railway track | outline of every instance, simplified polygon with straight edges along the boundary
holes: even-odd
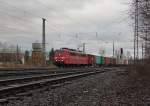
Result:
[[[18,95],[16,94],[22,93],[26,93],[32,90],[36,90],[36,89],[51,85],[55,86],[54,85],[65,83],[64,82],[73,80],[79,78],[95,74],[99,73],[103,73],[112,70],[108,68],[104,69],[96,69],[85,71],[66,72],[64,73],[57,73],[46,75],[33,76],[20,78],[10,79],[4,80],[0,80],[0,103],[4,103],[11,99],[12,98],[16,96]]]
[[[22,69],[18,70],[20,69],[14,70],[5,70],[7,69],[3,70],[0,70],[0,81],[2,79],[6,79],[14,77],[14,78],[17,77],[21,77],[35,75],[48,74],[59,73],[70,72],[74,71],[85,70],[84,68],[77,68],[73,69],[69,68],[64,68],[62,69],[53,69],[49,70],[51,69],[47,70],[46,69],[44,70],[39,70],[41,69],[33,70],[32,69],[26,70],[28,69],[24,70]],[[85,68],[88,69],[92,69],[90,68]]]

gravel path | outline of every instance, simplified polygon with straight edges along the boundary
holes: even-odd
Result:
[[[68,82],[68,84],[64,84],[63,86],[52,89],[50,87],[44,90],[33,92],[35,93],[22,97],[22,96],[17,100],[12,100],[11,102],[10,100],[8,104],[1,105],[4,106],[150,106],[150,85],[149,81],[144,80],[144,84],[142,79],[135,80],[129,77],[128,73],[126,71],[125,73],[123,69],[122,70],[123,71],[113,71],[101,74],[94,75],[84,78],[79,79],[71,82]],[[116,70],[121,70],[119,68]]]

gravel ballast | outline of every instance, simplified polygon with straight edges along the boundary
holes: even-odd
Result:
[[[150,85],[149,81],[145,80],[143,84],[143,80],[139,78],[138,80],[132,79],[125,70],[126,69],[114,68],[113,71],[102,73],[95,75],[93,75],[69,82],[66,83],[59,87],[54,88],[48,87],[42,90],[35,91],[31,94],[23,96],[21,96],[17,99],[11,100],[7,103],[3,104],[0,105],[3,106],[150,106]]]

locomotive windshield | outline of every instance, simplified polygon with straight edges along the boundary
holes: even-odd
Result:
[[[55,52],[56,54],[59,53],[64,53],[64,51],[60,50],[56,50]]]

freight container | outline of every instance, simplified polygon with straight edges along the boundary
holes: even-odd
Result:
[[[117,62],[118,65],[120,65],[124,64],[123,61],[124,63],[123,59],[118,59]]]
[[[105,63],[105,61],[103,60],[105,60],[103,56],[101,56],[101,62],[103,66]]]
[[[108,57],[104,57],[104,61],[105,65],[109,65],[110,63],[110,58]]]
[[[113,58],[109,58],[110,62],[110,65],[113,65]]]
[[[116,65],[116,59],[112,57],[111,59],[110,57],[110,65]]]
[[[87,57],[88,55],[88,63],[89,65],[93,65],[95,60],[93,55],[88,54]]]
[[[101,56],[95,56],[95,64],[99,66],[104,64],[104,58]]]
[[[115,59],[117,58],[113,58],[113,65],[116,65],[117,60]]]
[[[126,65],[128,64],[128,61],[126,60],[125,59],[123,64]]]
[[[100,56],[96,56],[95,55],[96,65],[100,65]]]

